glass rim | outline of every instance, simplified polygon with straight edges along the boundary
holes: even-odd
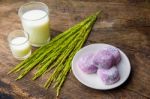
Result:
[[[33,2],[26,3],[21,6],[18,11],[18,13],[19,17],[25,20],[30,21],[36,21],[41,19],[47,16],[48,16],[49,12],[48,6],[44,3],[43,2],[39,2],[31,1]],[[29,19],[27,19],[21,16],[23,15],[19,14],[21,13],[21,11],[23,8],[24,7],[28,5],[32,5],[30,4],[40,4],[44,6],[45,6],[48,11],[46,11],[46,15],[45,15],[40,18],[31,20]]]
[[[8,38],[7,39],[9,43],[9,44],[17,46],[19,46],[26,43],[27,41],[28,43],[29,38],[29,34],[23,30],[15,30],[13,31],[8,34]],[[25,37],[27,39],[23,42],[18,44],[15,44],[11,42],[12,40],[11,41],[9,37],[12,33],[16,33],[14,32],[20,32],[24,34],[24,36],[20,36],[20,37]],[[14,38],[19,37],[19,36],[18,36],[17,36]]]

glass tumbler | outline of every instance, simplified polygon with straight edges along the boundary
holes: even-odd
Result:
[[[23,60],[27,58],[31,55],[31,48],[30,44],[28,40],[29,40],[29,35],[25,32],[22,30],[16,30],[14,31],[10,33],[9,32],[8,39],[9,45],[12,53],[15,58],[19,60]]]
[[[19,15],[21,19],[22,25],[24,29],[24,31],[28,33],[30,37],[29,40],[29,41],[32,46],[39,47],[48,43],[50,39],[50,35],[49,18],[49,13],[48,6],[45,4],[41,2],[29,2],[31,3],[27,3],[21,6],[18,12]]]

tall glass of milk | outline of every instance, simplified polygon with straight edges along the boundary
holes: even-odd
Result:
[[[29,40],[29,36],[28,33],[23,32],[25,31],[20,30],[16,30],[12,32],[8,35],[8,37],[9,45],[12,53],[14,57],[20,60],[23,60],[27,58],[31,55],[31,48],[30,44],[28,40]]]
[[[43,45],[44,45],[49,42],[50,38],[50,34],[49,19],[49,11],[47,5],[43,3],[39,2],[32,2],[25,4],[22,6],[20,8],[18,12],[19,15],[21,19],[23,28],[24,28],[24,31],[28,33],[30,38],[29,39],[30,42],[32,46],[39,47]]]

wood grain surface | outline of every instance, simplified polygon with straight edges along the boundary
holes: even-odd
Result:
[[[103,91],[91,89],[81,84],[74,76],[71,71],[62,89],[59,99],[146,99],[150,98],[150,0],[35,0],[37,1],[41,1],[47,4],[50,10],[50,19],[51,29],[53,37],[67,29],[82,20],[87,16],[97,11],[102,10],[102,17],[98,19],[85,45],[95,43],[106,43],[111,44],[119,48],[125,52],[129,58],[131,63],[132,69],[131,75],[127,81],[121,86],[115,89],[107,91]],[[50,87],[47,91],[42,87],[48,76],[46,75],[35,81],[32,81],[30,77],[33,75],[34,71],[30,72],[24,79],[17,81],[13,80],[17,77],[17,74],[6,75],[9,70],[13,67],[20,62],[15,59],[12,55],[9,48],[7,40],[8,33],[14,30],[18,29],[22,29],[21,23],[19,18],[17,14],[18,10],[21,5],[30,1],[31,0],[0,0],[0,99],[55,99],[55,91]]]

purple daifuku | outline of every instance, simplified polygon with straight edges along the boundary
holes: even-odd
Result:
[[[98,68],[94,65],[93,60],[93,55],[94,57],[93,53],[90,53],[83,55],[79,60],[77,63],[77,64],[82,71],[89,74],[94,73],[96,73],[97,69]]]
[[[105,83],[103,84],[109,85],[113,84],[119,80],[120,78],[119,72],[116,66],[111,67],[113,68],[107,69],[103,69],[101,68],[97,70],[97,74],[100,79]]]
[[[108,46],[103,49],[104,50],[108,51],[113,55],[114,59],[114,65],[116,65],[120,62],[121,58],[120,52],[119,52],[118,48],[112,46]]]
[[[114,58],[112,54],[108,51],[104,50],[99,50],[101,51],[98,51],[95,55],[93,60],[94,62],[98,68],[108,69],[112,67],[113,66],[113,62]]]

